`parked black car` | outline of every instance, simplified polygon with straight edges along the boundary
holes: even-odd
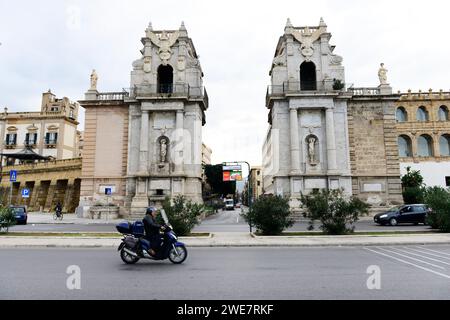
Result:
[[[17,224],[22,224],[26,225],[27,223],[27,210],[25,206],[10,206],[11,210],[12,209],[16,219]]]
[[[402,223],[411,223],[417,225],[420,223],[426,224],[426,218],[430,210],[426,205],[422,204],[414,204],[412,205],[407,205],[395,207],[384,213],[377,214],[374,218],[374,222],[380,225],[388,225],[395,226]]]

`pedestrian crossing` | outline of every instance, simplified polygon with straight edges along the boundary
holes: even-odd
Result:
[[[450,281],[450,251],[444,251],[444,248],[430,248],[423,246],[397,246],[383,247],[379,246],[377,247],[365,247],[364,249],[372,253],[396,262],[416,268],[435,275]]]

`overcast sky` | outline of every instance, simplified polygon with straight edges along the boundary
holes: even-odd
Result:
[[[448,1],[439,0],[417,1],[330,0],[301,1],[246,1],[242,0],[170,1],[137,0],[121,1],[63,1],[59,0],[15,1],[0,0],[0,108],[7,106],[12,112],[39,110],[42,93],[50,88],[58,97],[67,96],[73,100],[80,100],[89,85],[89,74],[94,67],[99,75],[98,91],[118,91],[129,86],[131,63],[140,56],[141,38],[150,20],[154,29],[178,29],[183,20],[200,57],[210,102],[203,139],[213,150],[213,162],[248,160],[253,166],[261,163],[261,148],[268,128],[265,95],[270,79],[268,74],[279,37],[283,34],[286,20],[289,16],[294,26],[318,25],[320,17],[324,18],[333,37],[331,43],[337,46],[335,52],[343,57],[346,70],[346,82],[361,86],[378,86],[377,72],[380,62],[384,62],[389,71],[388,78],[395,90],[407,90],[450,89],[450,50],[448,14],[450,9]],[[85,121],[81,119],[80,131]]]

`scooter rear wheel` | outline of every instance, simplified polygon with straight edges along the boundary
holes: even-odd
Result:
[[[180,247],[171,248],[171,249],[169,252],[169,259],[172,263],[177,264],[181,264],[186,260],[187,256],[188,255],[187,250],[184,246],[180,246]],[[176,252],[175,250],[176,248]]]
[[[123,262],[127,264],[133,264],[137,263],[140,259],[129,254],[123,249],[120,252],[120,256]]]

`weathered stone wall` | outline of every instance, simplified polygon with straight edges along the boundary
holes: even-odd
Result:
[[[17,182],[13,183],[12,188],[12,199],[11,203],[17,205],[26,205],[29,211],[54,211],[55,206],[59,201],[63,206],[63,212],[74,212],[77,206],[79,201],[81,169],[81,158],[74,158],[76,159],[59,160],[41,163],[11,166],[4,167],[1,175],[2,179],[0,186],[0,200],[5,204],[9,203],[10,190],[9,173],[12,169],[17,171]],[[21,190],[25,188],[30,189],[30,198],[22,198]]]
[[[384,97],[380,96],[366,97],[360,96],[350,100],[348,106],[348,115],[351,165],[352,174],[353,194],[372,204],[374,210],[402,203],[400,173],[395,124],[395,108],[394,103],[396,96]]]
[[[85,116],[85,125],[83,155],[82,176],[80,195],[80,206],[83,210],[83,215],[87,215],[89,207],[97,203],[110,202],[122,207],[125,205],[127,163],[128,143],[128,125],[129,121],[128,106],[121,101],[104,100],[91,102],[85,101],[80,102],[86,111]],[[104,191],[104,187],[113,187],[113,194],[111,200],[107,200]]]

